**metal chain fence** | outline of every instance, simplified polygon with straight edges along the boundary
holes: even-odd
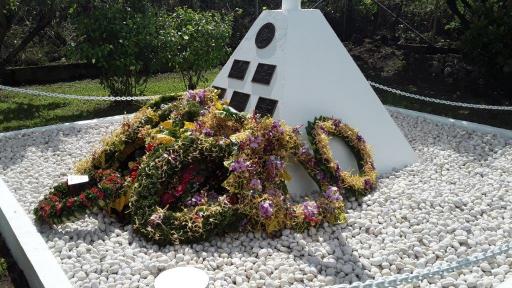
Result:
[[[8,86],[0,85],[0,90],[4,90],[14,92],[27,94],[39,96],[51,97],[71,99],[86,100],[112,101],[135,101],[150,100],[159,97],[159,95],[153,96],[124,96],[120,97],[106,96],[88,96],[72,95],[57,93],[39,91]]]
[[[71,99],[86,100],[113,101],[141,101],[155,99],[161,95],[147,96],[124,96],[120,97],[106,96],[88,96],[72,95],[40,91],[28,89],[0,85],[0,90],[4,90],[14,92],[40,96],[63,98]],[[406,92],[379,84],[372,81],[367,81],[371,86],[396,94],[428,102],[448,105],[460,107],[479,109],[493,110],[512,111],[512,106],[504,106],[488,105],[457,102],[450,101],[432,98]]]
[[[418,270],[412,273],[400,274],[395,275],[376,280],[370,280],[364,283],[354,283],[350,285],[342,284],[331,286],[329,288],[344,288],[348,287],[351,288],[388,287],[395,287],[406,284],[418,283],[426,279],[432,278],[437,276],[442,277],[449,273],[455,272],[460,270],[474,266],[474,265],[495,257],[512,251],[512,241],[495,247],[481,253],[477,253],[469,257],[457,260],[451,263],[448,263],[429,268]]]
[[[370,81],[368,81],[371,86],[400,95],[420,100],[429,102],[442,104],[461,107],[480,109],[495,110],[499,110],[512,111],[512,106],[501,106],[485,105],[468,103],[456,102],[438,99],[422,96],[406,92],[396,89],[392,88]]]

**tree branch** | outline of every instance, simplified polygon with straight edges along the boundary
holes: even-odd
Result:
[[[457,0],[446,0],[446,3],[450,11],[458,18],[461,23],[461,24],[465,29],[470,26],[468,25],[470,24],[469,21],[459,9],[457,4]]]
[[[2,1],[0,5],[0,51],[2,49],[7,32],[11,30],[13,23],[15,18],[14,15],[7,10],[7,3],[6,1]]]
[[[37,23],[25,36],[20,43],[7,54],[7,56],[0,60],[0,67],[4,67],[6,65],[16,57],[19,53],[25,49],[28,44],[42,31],[52,22],[54,13],[49,14],[51,15],[41,16]]]

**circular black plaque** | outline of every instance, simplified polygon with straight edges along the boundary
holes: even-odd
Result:
[[[261,27],[257,33],[255,40],[255,45],[256,43],[257,48],[262,49],[267,47],[272,41],[275,35],[275,25],[269,22],[265,24]]]

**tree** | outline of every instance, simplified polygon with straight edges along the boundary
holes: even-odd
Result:
[[[205,72],[225,61],[229,53],[228,45],[232,30],[232,14],[224,15],[218,12],[202,12],[196,11],[186,8],[178,8],[174,13],[166,18],[166,30],[164,38],[169,39],[165,42],[174,42],[174,49],[167,49],[168,53],[166,59],[168,59],[169,65],[175,68],[181,75],[186,86],[190,89],[195,89],[200,81],[204,78]]]
[[[458,19],[462,28],[461,47],[467,59],[475,64],[495,80],[505,80],[506,84],[510,86],[509,80],[512,74],[512,1],[508,0],[447,0],[447,4],[450,10]]]
[[[62,0],[0,0],[0,70],[4,69],[10,63],[39,35],[51,24],[60,17],[66,17],[68,11],[66,1]],[[15,27],[17,33],[12,37],[17,39],[10,39],[9,34],[13,31]]]
[[[163,45],[160,33],[161,29],[158,12],[147,1],[133,0],[90,0],[73,6],[73,16],[78,38],[74,51],[76,58],[92,63],[101,69],[100,82],[113,96],[143,95],[149,76],[158,68],[160,61],[160,51]]]

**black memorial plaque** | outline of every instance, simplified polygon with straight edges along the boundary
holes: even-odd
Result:
[[[256,43],[257,48],[262,49],[267,47],[273,40],[275,36],[275,27],[273,23],[268,22],[261,27],[257,33],[255,40],[255,45]]]
[[[254,113],[256,114],[260,114],[262,117],[267,116],[273,117],[276,108],[278,103],[278,101],[276,100],[263,97],[259,97],[259,98],[256,105]]]
[[[250,95],[242,92],[234,91],[230,100],[229,105],[231,107],[237,111],[240,112],[244,112],[249,101]]]
[[[250,64],[250,62],[248,61],[238,60],[234,60],[234,61],[231,67],[228,77],[240,80],[244,80],[247,71]]]
[[[269,85],[273,77],[274,73],[276,69],[276,65],[267,64],[259,63],[253,76],[252,81],[252,82],[267,85]]]
[[[218,97],[219,99],[223,99],[224,98],[226,93],[226,89],[224,88],[223,88],[216,86],[211,86],[215,89],[220,91]]]

